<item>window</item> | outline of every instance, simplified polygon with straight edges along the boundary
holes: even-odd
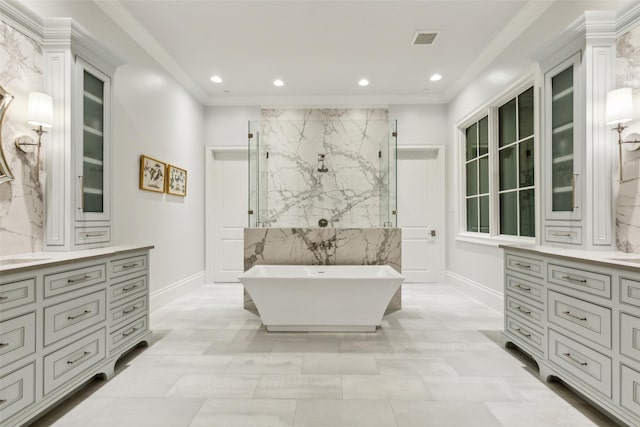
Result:
[[[466,181],[465,203],[466,213],[466,231],[494,236],[501,235],[535,237],[534,113],[534,88],[530,87],[502,104],[489,110],[489,114],[463,128],[465,155],[464,162]],[[490,174],[490,166],[497,169],[496,175]]]
[[[468,127],[465,131],[466,145],[466,201],[467,223],[467,231],[489,233],[489,159],[488,116],[485,116],[477,122]]]

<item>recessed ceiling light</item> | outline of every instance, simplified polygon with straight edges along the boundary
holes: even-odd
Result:
[[[222,78],[220,76],[216,75],[215,75],[211,77],[211,81],[215,83],[220,83],[222,82]]]
[[[284,85],[284,82],[282,80],[278,79],[277,79],[275,80],[274,80],[273,84],[278,87],[280,87]]]
[[[359,86],[365,86],[369,85],[369,81],[366,79],[361,79],[358,83]]]
[[[430,78],[431,81],[438,81],[442,79],[442,75],[435,73],[437,74],[433,74]]]

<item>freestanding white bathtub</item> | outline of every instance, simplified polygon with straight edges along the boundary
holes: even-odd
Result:
[[[402,275],[389,266],[371,266],[349,265],[340,266],[276,265],[257,265],[238,277],[255,303],[262,320],[268,331],[350,331],[365,332],[374,331],[381,323],[386,307],[404,279]]]

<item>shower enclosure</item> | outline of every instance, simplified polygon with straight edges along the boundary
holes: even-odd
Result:
[[[308,109],[304,110],[262,110],[262,120],[248,123],[248,154],[249,194],[248,227],[318,227],[351,228],[395,227],[397,223],[396,201],[397,189],[397,122],[389,121],[387,110],[381,109]]]

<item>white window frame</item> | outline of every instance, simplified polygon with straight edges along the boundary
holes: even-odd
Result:
[[[455,126],[455,146],[457,153],[456,159],[458,171],[458,232],[455,240],[494,246],[502,244],[537,244],[540,240],[540,177],[539,112],[540,87],[537,66],[534,69],[504,91],[458,122]],[[499,151],[497,134],[498,124],[498,108],[519,95],[531,87],[534,91],[534,164],[535,237],[506,235],[500,234],[499,199],[499,180],[498,167]],[[466,137],[465,130],[485,116],[488,116],[489,158],[489,233],[467,231],[466,214]]]

